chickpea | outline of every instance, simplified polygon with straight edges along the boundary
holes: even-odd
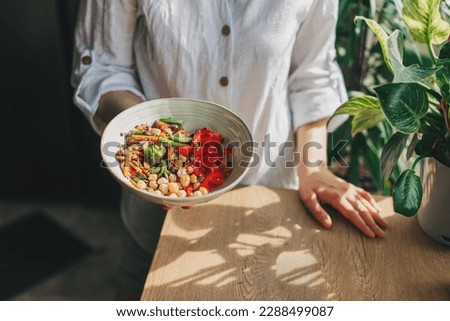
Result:
[[[140,179],[137,183],[137,187],[140,189],[144,189],[146,188],[146,184],[145,181],[141,180]]]
[[[195,174],[191,174],[193,175],[190,175],[190,181],[193,185],[194,184],[198,182],[197,177]]]
[[[177,180],[177,175],[176,175],[172,173],[169,175],[169,182],[176,182]]]
[[[204,195],[208,194],[208,190],[204,187],[200,187],[198,191],[200,191],[202,195]]]
[[[182,176],[187,174],[186,169],[184,168],[180,168],[177,172],[177,176],[181,178]]]
[[[194,190],[198,190],[200,186],[200,183],[198,182],[193,184],[193,188]]]
[[[156,182],[158,178],[158,175],[156,174],[150,174],[149,173],[148,178],[150,181],[154,181]]]
[[[165,195],[159,190],[155,190],[154,194],[155,192],[155,194],[160,196]]]
[[[157,182],[154,180],[153,180],[149,182],[149,187],[155,190],[158,189],[158,185],[159,186]]]
[[[168,195],[169,189],[168,184],[164,183],[159,185],[159,189],[162,193],[166,195],[167,193]]]
[[[202,196],[203,194],[199,191],[195,191],[193,194],[193,196]]]
[[[158,179],[157,183],[161,185],[162,184],[168,184],[168,180],[164,177],[162,177]]]
[[[190,175],[191,174],[194,172],[194,168],[192,166],[188,166],[186,169],[188,174]]]
[[[187,196],[187,194],[185,190],[180,190],[178,193],[178,197],[182,198]]]
[[[180,155],[179,160],[182,162],[186,162],[187,158],[183,155]]]
[[[179,191],[179,189],[178,184],[174,183],[175,182],[171,182],[168,184],[169,192],[172,193],[178,193]]]
[[[183,187],[188,187],[190,183],[190,177],[186,174],[185,174],[180,177],[180,183],[181,183]]]
[[[175,193],[172,193],[168,196],[171,197],[177,198],[179,196]]]

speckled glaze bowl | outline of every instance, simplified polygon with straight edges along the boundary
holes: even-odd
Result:
[[[101,152],[104,163],[112,175],[123,187],[128,189],[137,195],[151,202],[168,206],[190,206],[210,201],[235,187],[242,179],[248,170],[251,160],[251,156],[248,150],[253,142],[252,136],[247,126],[235,113],[220,105],[206,101],[181,98],[165,98],[147,101],[136,105],[124,111],[115,117],[106,127],[101,138]],[[124,143],[124,138],[119,133],[126,133],[137,124],[150,123],[157,119],[171,117],[185,121],[184,128],[191,133],[204,127],[220,133],[224,138],[224,145],[233,142],[233,171],[225,180],[224,184],[205,195],[185,198],[174,198],[166,196],[160,196],[134,187],[123,175],[115,155],[120,145]]]

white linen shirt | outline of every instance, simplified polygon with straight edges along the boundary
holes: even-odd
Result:
[[[234,0],[88,0],[82,2],[75,34],[75,50],[72,83],[76,87],[74,101],[87,117],[96,131],[101,133],[92,120],[97,108],[100,96],[108,92],[122,90],[130,91],[145,100],[166,97],[184,97],[208,100],[225,106],[237,113],[246,123],[254,136],[258,165],[249,171],[243,183],[289,188],[298,188],[298,181],[295,168],[286,168],[285,161],[293,160],[293,148],[287,148],[284,154],[277,148],[286,141],[293,142],[295,129],[310,122],[329,117],[346,97],[342,74],[336,62],[335,40],[338,0],[264,0],[254,1]],[[276,146],[265,150],[261,147],[267,133]]]

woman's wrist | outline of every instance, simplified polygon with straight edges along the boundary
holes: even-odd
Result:
[[[116,91],[112,92],[109,92],[101,96],[99,102],[99,106],[94,116],[94,120],[96,118],[106,124],[110,122],[116,115],[128,108],[134,105],[143,101],[141,98],[128,91]]]

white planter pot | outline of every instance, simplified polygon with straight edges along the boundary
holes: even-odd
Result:
[[[418,220],[421,227],[427,234],[440,243],[450,246],[450,168],[429,157],[426,161],[422,162],[421,174],[424,193],[421,207],[418,214]]]

